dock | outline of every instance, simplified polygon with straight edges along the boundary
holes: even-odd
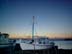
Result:
[[[72,54],[71,51],[72,53],[72,49],[58,49],[57,45],[55,48],[43,50],[24,50],[24,51],[20,49],[21,48],[17,45],[16,47],[12,47],[0,48],[0,54]]]

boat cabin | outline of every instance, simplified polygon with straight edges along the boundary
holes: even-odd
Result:
[[[8,40],[9,34],[5,33],[1,33],[0,31],[0,44],[3,43],[8,43],[9,39]]]

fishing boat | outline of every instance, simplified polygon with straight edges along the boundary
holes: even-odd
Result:
[[[17,44],[19,44],[21,49],[24,50],[39,50],[48,49],[54,47],[54,42],[49,42],[48,38],[44,38],[44,37],[36,39],[35,40],[34,31],[34,26],[35,22],[33,21],[35,21],[35,17],[33,16],[32,29],[32,39],[27,41],[23,40],[24,39],[19,39],[17,42]]]
[[[0,31],[0,48],[5,48],[15,45],[13,41],[9,39],[9,34],[5,33],[1,33]]]

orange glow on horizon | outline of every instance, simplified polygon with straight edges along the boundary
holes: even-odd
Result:
[[[36,37],[43,36],[50,38],[72,38],[72,34],[66,34],[68,33],[64,34],[65,33],[61,34],[52,33],[48,33],[44,35],[37,34],[36,36],[35,34]],[[9,38],[31,38],[33,37],[29,34],[10,34]]]
[[[53,33],[49,33],[48,32],[47,37],[52,38],[72,38],[72,34],[63,33],[59,34]]]

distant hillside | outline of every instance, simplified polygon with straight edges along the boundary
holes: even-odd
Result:
[[[68,40],[66,41],[71,40],[72,42],[72,39],[70,38],[56,38],[54,39],[49,39],[52,40]]]
[[[66,38],[66,39],[63,40],[72,40],[72,39]]]

